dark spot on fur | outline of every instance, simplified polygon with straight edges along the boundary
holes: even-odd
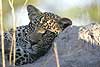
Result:
[[[20,51],[20,49],[17,49],[17,51]]]
[[[27,34],[28,33],[25,33],[25,37]]]
[[[17,53],[17,55],[21,56],[21,53]]]
[[[28,57],[28,55],[26,54],[24,54],[24,57]]]
[[[21,33],[18,33],[19,38],[21,35]]]
[[[24,32],[25,32],[25,29],[21,30]]]
[[[17,30],[20,31],[20,29]]]
[[[26,59],[22,57],[20,59],[23,61]]]

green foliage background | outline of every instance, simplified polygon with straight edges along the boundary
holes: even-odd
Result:
[[[58,12],[60,15],[69,17],[73,19],[74,17],[74,19],[79,17],[80,15],[84,14],[84,15],[88,13],[88,14],[90,18],[90,20],[100,23],[100,5],[98,6],[96,2],[92,4],[93,5],[82,7],[83,8],[77,7],[73,7],[68,10],[62,10],[62,12]],[[5,22],[5,17],[6,19],[7,14],[11,13],[11,9],[9,4],[8,1],[9,0],[2,0],[3,2],[2,1],[3,7],[3,18],[4,26],[4,30],[7,30],[8,28],[8,26],[9,22]],[[25,1],[26,0],[14,0],[14,4],[15,10],[19,7],[23,6],[23,5]],[[39,0],[28,0],[27,4],[36,4],[38,1]],[[56,4],[55,3],[55,5],[56,5]]]
[[[2,4],[3,16],[3,26],[5,31],[8,30],[8,29],[9,25],[8,27],[9,22],[5,22],[5,17],[6,19],[7,14],[11,13],[11,10],[8,0],[2,0]],[[15,10],[19,7],[24,5],[25,1],[26,0],[13,0],[13,2]],[[25,5],[30,4],[34,4],[38,1],[36,0],[28,0],[27,4]]]

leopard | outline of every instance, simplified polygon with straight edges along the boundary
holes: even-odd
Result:
[[[36,61],[41,57],[48,53],[48,52],[52,46],[55,39],[60,33],[61,32],[67,28],[68,26],[72,25],[72,23],[71,19],[63,17],[61,17],[55,14],[56,13],[46,12],[41,12],[39,9],[32,5],[27,5],[27,10],[29,18],[29,20],[30,20],[28,25],[25,25],[16,27],[15,33],[16,43],[16,56],[15,65],[18,66],[26,64],[32,63]],[[4,49],[6,50],[4,51],[8,54],[6,54],[9,61],[9,56],[10,48],[12,41],[13,37],[13,33],[14,31],[12,27],[9,31],[5,32],[4,33],[4,45],[8,47]],[[10,59],[13,60],[13,59],[14,58]],[[13,57],[13,54],[12,55]]]

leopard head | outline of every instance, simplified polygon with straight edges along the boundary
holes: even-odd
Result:
[[[58,33],[62,31],[67,27],[71,25],[72,25],[72,21],[70,19],[66,18],[62,18],[59,16],[53,13],[47,12],[42,12],[38,9],[35,7],[31,5],[28,5],[27,8],[28,14],[30,21],[31,27],[33,27],[34,26],[36,30],[36,31],[41,32],[45,32],[43,31],[48,30],[55,33]]]

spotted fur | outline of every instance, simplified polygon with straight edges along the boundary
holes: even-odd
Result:
[[[24,26],[20,26],[16,28],[16,65],[21,65],[25,64],[32,63],[42,56],[46,54],[52,45],[53,42],[55,38],[59,33],[59,32],[63,31],[66,27],[72,24],[71,20],[67,18],[62,18],[59,16],[49,12],[45,12],[43,13],[40,11],[35,7],[31,5],[28,5],[27,8],[28,14],[30,21],[30,23],[29,24]],[[11,46],[12,36],[13,31],[12,29],[10,30],[9,31],[4,33],[5,41],[6,42],[8,42],[4,44],[7,45],[9,44],[9,46]],[[9,61],[9,58],[8,59]]]

